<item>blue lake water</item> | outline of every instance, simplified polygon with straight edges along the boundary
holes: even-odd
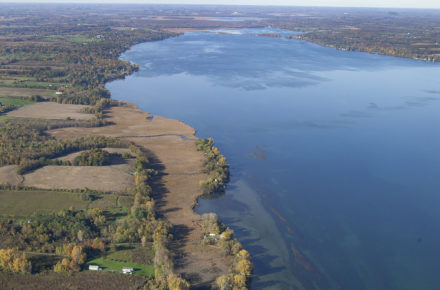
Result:
[[[231,33],[190,33],[163,41],[140,44],[123,54],[122,58],[141,65],[139,73],[107,85],[114,98],[136,103],[142,109],[151,113],[181,120],[197,129],[199,137],[213,137],[230,164],[232,177],[226,195],[216,200],[200,201],[199,212],[215,212],[236,231],[236,235],[253,256],[255,278],[252,284],[252,289],[438,289],[440,282],[438,272],[440,261],[440,64],[353,52],[340,51],[297,40],[255,36],[263,32],[294,33],[267,28],[235,31]]]

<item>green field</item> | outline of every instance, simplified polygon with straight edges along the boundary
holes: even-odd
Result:
[[[64,36],[58,35],[49,35],[51,36],[46,36],[46,39],[49,40],[55,39],[66,40],[70,42],[77,43],[84,43],[97,42],[101,41],[101,40],[97,38],[84,36],[78,35],[68,35]]]
[[[16,191],[0,190],[0,216],[17,217],[23,217],[30,216],[37,212],[53,212],[72,207],[77,210],[99,207],[112,213],[124,214],[124,209],[120,207],[116,207],[116,195],[109,195],[99,196],[96,200],[92,201],[82,200],[80,193],[72,192],[36,190],[24,190]]]
[[[42,212],[57,211],[71,207],[75,209],[82,209],[87,207],[90,202],[81,200],[79,193],[63,192],[38,190],[20,191],[14,191],[0,190],[0,216],[11,216],[22,217],[30,216],[37,212]]]
[[[79,36],[74,36],[66,39],[68,40],[68,41],[76,43],[86,43],[95,42],[99,42],[100,40],[96,38],[91,38]]]
[[[13,105],[18,107],[34,103],[33,101],[17,98],[6,98],[0,97],[0,103],[2,103],[4,105]]]
[[[28,88],[47,89],[56,90],[58,86],[62,85],[59,83],[51,82],[47,82],[27,81],[1,81],[0,84],[1,87],[11,87]]]
[[[115,260],[140,264],[146,265],[153,264],[154,256],[153,246],[151,242],[147,242],[145,246],[141,246],[140,244],[116,244],[118,250],[107,252],[105,257],[106,259]]]
[[[13,118],[13,117],[2,115],[0,115],[0,121],[4,121],[8,119]]]
[[[152,277],[154,274],[154,267],[151,265],[144,265],[128,262],[126,262],[114,260],[103,258],[102,257],[89,261],[86,266],[91,265],[96,265],[100,266],[103,270],[103,271],[118,272],[122,272],[122,268],[125,267],[131,267],[135,269],[134,273],[132,274],[137,275],[139,275],[148,277]]]

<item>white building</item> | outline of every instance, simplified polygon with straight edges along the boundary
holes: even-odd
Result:
[[[122,273],[125,274],[132,274],[134,271],[134,269],[129,267],[123,267],[122,269]]]
[[[96,265],[89,265],[89,270],[94,271],[99,271],[103,269]]]

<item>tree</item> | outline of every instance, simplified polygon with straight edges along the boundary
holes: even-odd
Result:
[[[173,290],[188,290],[190,289],[190,285],[187,281],[180,277],[174,274],[170,274],[168,277],[168,289]]]
[[[245,259],[242,259],[244,260],[240,260],[235,266],[235,269],[237,273],[242,274],[240,275],[250,276],[250,275],[252,271],[252,264],[249,260]]]
[[[228,290],[233,288],[231,286],[232,284],[230,280],[230,277],[227,275],[220,275],[216,280],[216,284],[220,290]]]
[[[234,275],[234,289],[247,289],[246,284],[246,276],[242,275]]]
[[[25,254],[26,253],[19,253],[14,249],[1,249],[0,252],[0,270],[6,271],[17,272],[30,273],[32,270],[32,266],[30,260],[29,262]]]
[[[78,245],[73,247],[71,255],[72,261],[77,264],[80,265],[84,264],[84,263],[86,260],[86,255],[83,251],[83,247]]]
[[[82,242],[84,238],[84,235],[82,230],[79,230],[77,233],[77,235],[78,241]]]

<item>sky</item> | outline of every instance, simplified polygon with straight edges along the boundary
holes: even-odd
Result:
[[[381,7],[404,8],[436,8],[440,9],[440,0],[125,0],[97,0],[93,1],[89,0],[39,0],[35,1],[29,0],[0,0],[0,3],[4,2],[15,3],[25,2],[32,3],[38,2],[55,3],[137,3],[160,4],[224,4],[247,5],[278,5],[301,6],[320,6],[353,7]]]

